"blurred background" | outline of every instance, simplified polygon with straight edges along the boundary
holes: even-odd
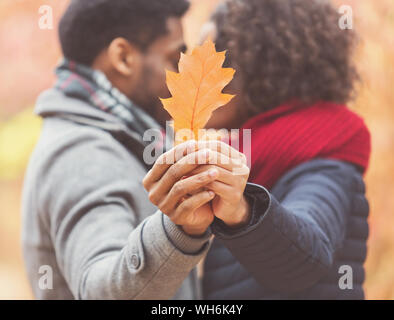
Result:
[[[57,40],[57,23],[69,0],[0,0],[0,299],[33,299],[24,270],[20,245],[20,202],[24,171],[30,154],[38,137],[41,123],[39,118],[33,115],[33,107],[38,94],[47,87],[51,86],[54,80],[53,69],[61,55]],[[394,110],[394,2],[390,0],[345,0],[333,0],[335,5],[347,4],[352,6],[354,17],[354,27],[360,35],[360,42],[355,58],[361,73],[363,81],[359,88],[358,98],[350,107],[364,118],[372,134],[372,156],[369,169],[366,175],[367,192],[371,207],[370,222],[370,235],[368,244],[367,275],[365,286],[367,299],[394,299]],[[198,39],[200,28],[221,0],[192,0],[192,6],[184,21],[186,39],[189,46],[193,46]],[[53,30],[40,30],[38,23],[40,17],[39,8],[43,5],[50,5],[53,10]]]

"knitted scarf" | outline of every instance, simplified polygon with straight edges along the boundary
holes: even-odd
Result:
[[[367,169],[371,150],[370,139],[370,134],[363,120],[353,112],[349,110],[346,106],[322,102],[314,105],[303,107],[296,107],[291,104],[283,105],[269,111],[260,114],[245,123],[242,129],[251,129],[251,155],[250,162],[251,166],[250,181],[264,186],[270,189],[283,174],[301,163],[317,158],[333,159],[345,161],[354,164],[364,173]]]

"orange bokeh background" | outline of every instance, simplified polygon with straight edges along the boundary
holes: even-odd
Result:
[[[1,0],[0,5],[0,299],[31,299],[32,295],[24,271],[20,245],[20,200],[23,175],[30,153],[39,134],[40,122],[32,113],[35,99],[40,92],[51,85],[54,79],[53,68],[60,57],[60,52],[57,37],[57,22],[69,0]],[[393,88],[394,78],[394,4],[392,0],[367,1],[348,0],[346,1],[334,0],[335,5],[347,4],[353,6],[354,26],[360,36],[360,44],[354,57],[360,70],[363,81],[359,88],[358,98],[350,107],[364,118],[372,134],[372,143],[373,151],[369,169],[366,175],[367,192],[371,207],[370,222],[370,235],[368,243],[367,276],[365,287],[368,299],[394,299],[394,196],[394,160],[394,92]],[[184,19],[185,35],[188,45],[193,46],[198,40],[200,28],[221,0],[193,0],[191,9]],[[38,25],[40,15],[38,11],[41,5],[50,5],[53,10],[54,28],[50,30],[41,30]]]

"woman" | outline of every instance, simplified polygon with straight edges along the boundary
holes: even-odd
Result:
[[[364,292],[362,286],[365,276],[363,265],[366,257],[366,243],[368,235],[367,217],[369,212],[363,179],[370,157],[370,135],[362,119],[346,107],[353,94],[357,73],[352,63],[353,31],[340,29],[338,25],[339,15],[329,2],[305,0],[230,0],[215,15],[209,31],[214,38],[218,49],[227,49],[227,64],[238,70],[231,91],[238,91],[237,98],[228,106],[216,111],[208,126],[215,128],[233,128],[252,129],[250,181],[266,188],[264,197],[259,192],[251,202],[255,207],[249,224],[238,229],[230,229],[217,219],[211,227],[216,236],[212,248],[205,259],[203,289],[205,299],[364,299]]]

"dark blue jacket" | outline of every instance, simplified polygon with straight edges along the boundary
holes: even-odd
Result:
[[[252,208],[252,218],[247,226],[236,230],[228,228],[219,219],[214,222],[212,229],[216,237],[204,265],[203,293],[205,299],[364,299],[364,294],[362,286],[365,276],[363,265],[366,257],[366,243],[368,236],[368,226],[367,219],[369,208],[365,195],[365,188],[361,174],[355,166],[344,162],[324,159],[316,159],[300,165],[285,174],[275,185],[270,192],[260,186],[248,184],[246,193]],[[352,268],[345,267],[347,286],[352,279],[352,289],[341,289],[339,283],[344,274],[339,267],[344,265]]]

